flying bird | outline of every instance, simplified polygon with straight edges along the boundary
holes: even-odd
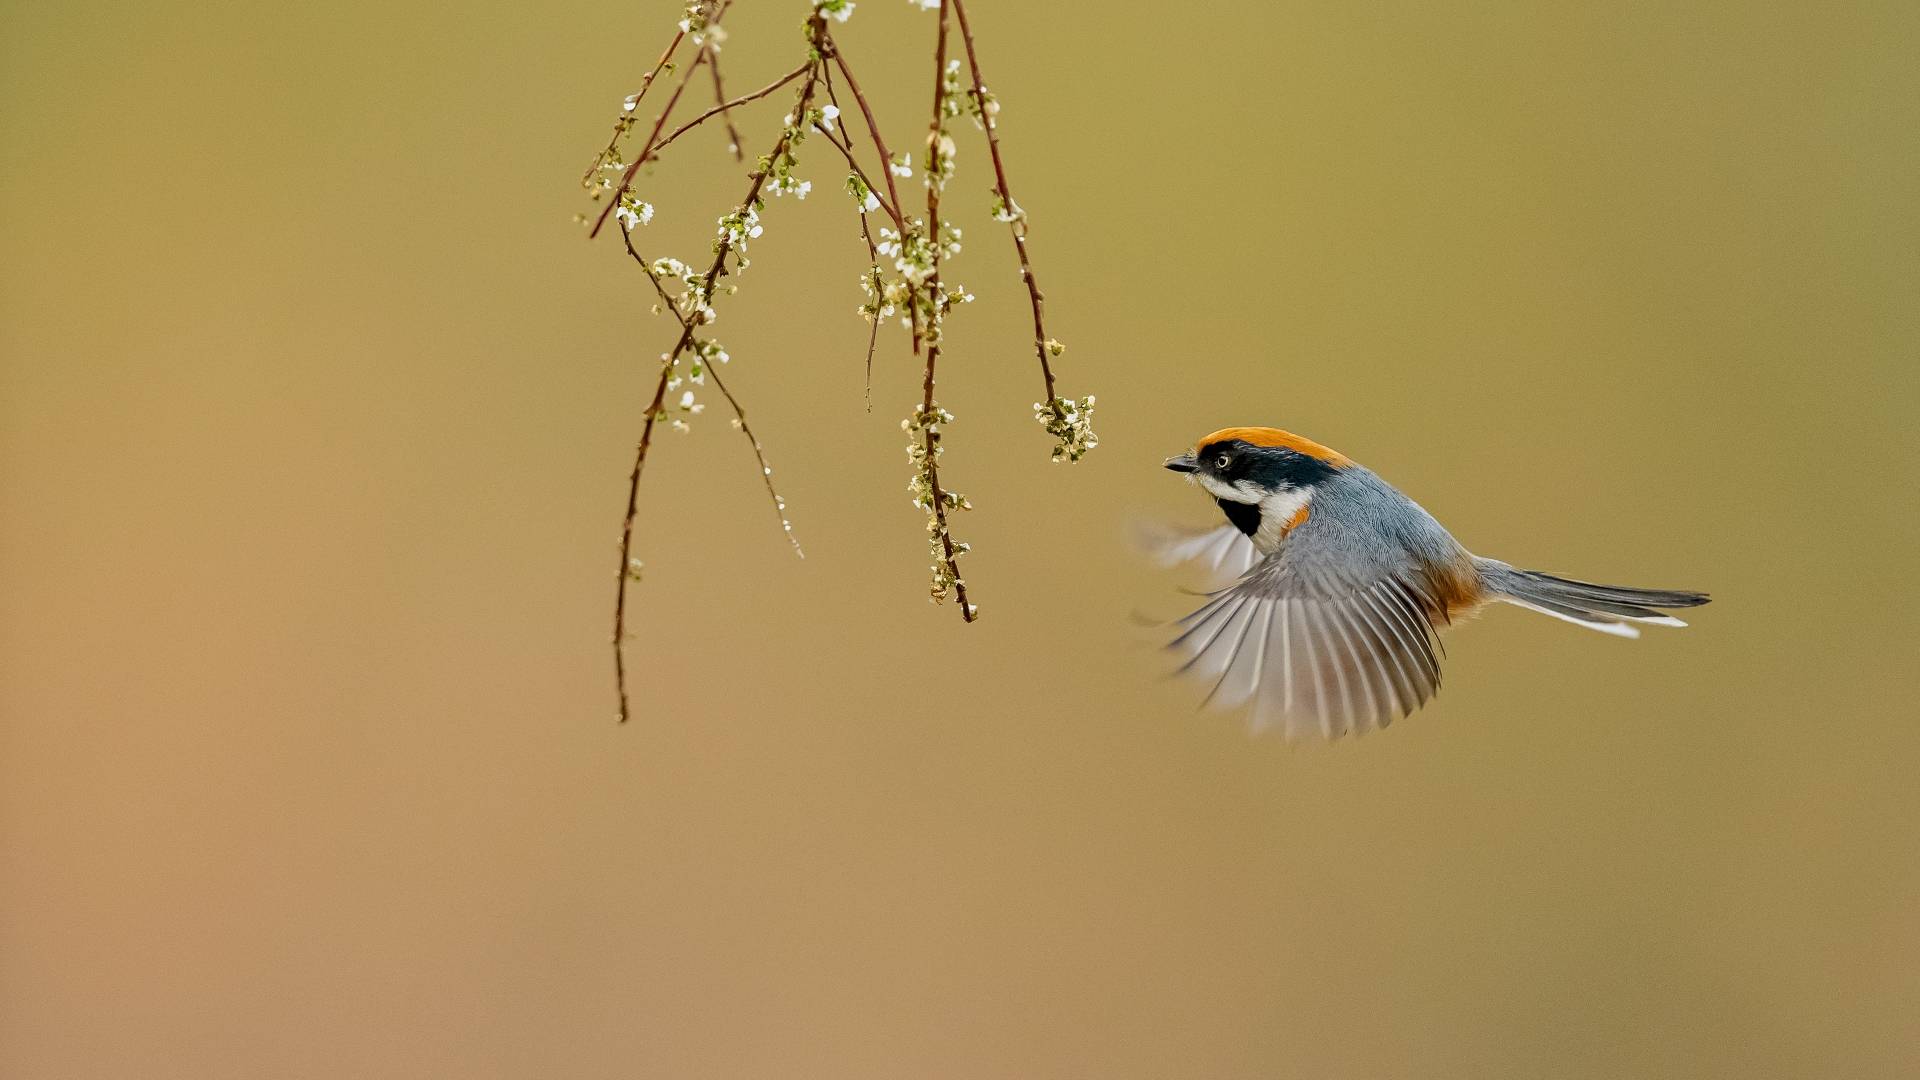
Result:
[[[1277,428],[1237,427],[1206,434],[1192,450],[1164,462],[1213,496],[1228,523],[1204,532],[1160,538],[1152,544],[1163,564],[1195,560],[1236,577],[1178,623],[1178,635],[1168,646],[1185,658],[1181,669],[1215,680],[1208,700],[1230,706],[1250,704],[1250,723],[1257,732],[1279,724],[1289,739],[1310,733],[1330,738],[1380,729],[1420,708],[1436,694],[1441,680],[1439,629],[1498,600],[1602,632],[1636,638],[1639,624],[1686,625],[1660,609],[1696,607],[1709,601],[1705,593],[1599,585],[1528,570],[1469,553],[1425,510],[1371,471],[1326,446]]]

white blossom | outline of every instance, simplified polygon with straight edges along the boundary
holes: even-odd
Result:
[[[652,204],[629,197],[623,197],[615,212],[615,216],[625,230],[630,232],[639,225],[650,222],[654,214],[654,208]]]

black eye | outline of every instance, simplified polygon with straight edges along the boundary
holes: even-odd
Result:
[[[1222,454],[1216,457],[1214,462],[1216,469],[1223,471],[1227,469],[1231,463],[1230,455]]]

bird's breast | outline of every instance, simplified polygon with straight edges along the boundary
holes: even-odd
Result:
[[[1278,549],[1292,531],[1309,518],[1312,490],[1303,488],[1291,488],[1270,493],[1257,504],[1258,520],[1256,528],[1249,534],[1257,550],[1269,554]]]

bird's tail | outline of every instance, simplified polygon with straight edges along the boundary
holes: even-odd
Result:
[[[1495,560],[1476,558],[1475,563],[1488,598],[1501,600],[1606,633],[1627,637],[1638,637],[1637,622],[1682,627],[1685,623],[1657,609],[1695,607],[1709,602],[1708,594],[1676,590],[1656,590],[1593,584],[1513,567]]]

